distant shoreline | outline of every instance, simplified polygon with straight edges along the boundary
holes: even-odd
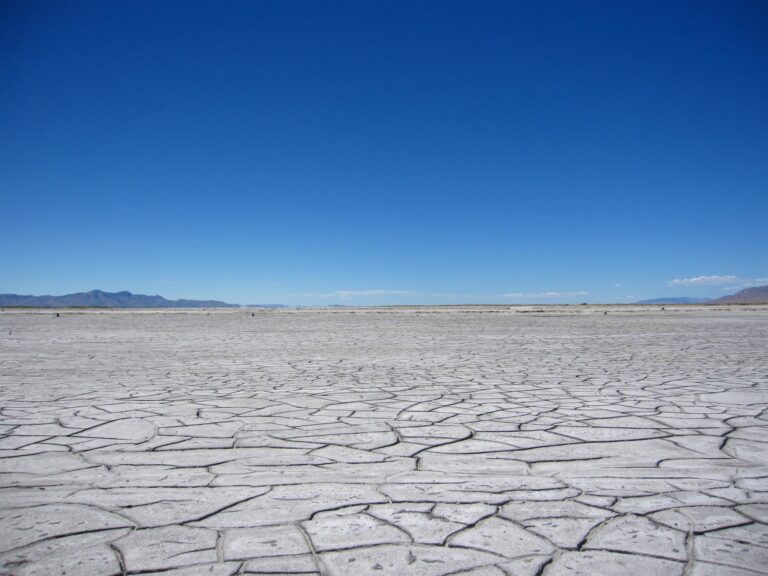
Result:
[[[485,304],[389,305],[363,306],[300,306],[266,307],[252,306],[230,307],[118,307],[96,306],[0,306],[0,313],[86,313],[90,312],[99,313],[109,312],[118,313],[200,313],[253,314],[272,314],[306,312],[316,312],[328,314],[340,314],[371,311],[384,312],[433,312],[499,313],[508,312],[516,314],[544,314],[556,312],[568,312],[574,315],[585,312],[630,312],[653,311],[663,312],[686,311],[711,311],[741,309],[768,310],[768,303],[712,303],[692,304],[645,304],[627,303],[599,304],[595,303],[585,304]]]

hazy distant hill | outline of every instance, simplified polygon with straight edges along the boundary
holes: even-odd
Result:
[[[638,301],[637,304],[698,304],[711,302],[711,299],[705,298],[679,297],[660,297],[662,298],[657,298]]]
[[[0,294],[0,306],[50,307],[54,308],[67,307],[101,307],[124,308],[203,308],[238,307],[238,305],[212,300],[170,300],[158,295],[147,295],[133,294],[127,291],[112,293],[104,292],[100,290],[93,290],[89,292],[83,292],[59,296],[39,296],[8,294]]]
[[[768,286],[747,288],[731,295],[725,296],[713,301],[713,303],[722,304],[768,304]]]

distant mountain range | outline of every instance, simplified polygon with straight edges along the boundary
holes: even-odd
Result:
[[[238,307],[238,305],[214,300],[170,300],[158,295],[149,295],[133,294],[127,291],[112,293],[96,290],[59,296],[39,296],[8,294],[0,294],[0,306],[7,307],[48,307],[52,308],[75,307],[139,308],[227,308]]]
[[[699,304],[711,302],[713,299],[703,298],[681,297],[660,297],[662,298],[657,298],[638,301],[637,304]]]
[[[768,286],[761,286],[759,287],[746,288],[734,294],[715,299],[708,299],[684,297],[673,297],[649,299],[637,302],[637,304],[737,304],[768,304]]]
[[[186,299],[170,300],[158,295],[149,295],[133,294],[127,291],[111,293],[97,290],[58,296],[46,295],[42,296],[7,294],[0,294],[0,307],[30,307],[53,308],[78,307],[130,308],[236,308],[240,305],[213,300],[190,300]],[[670,304],[768,304],[768,285],[744,289],[734,294],[715,299],[683,297],[672,297],[648,299],[637,302],[637,304],[653,304],[657,305]],[[282,308],[287,306],[280,304],[250,305],[265,308]]]
[[[768,286],[762,286],[744,289],[732,295],[725,296],[713,301],[713,303],[722,304],[768,304]]]

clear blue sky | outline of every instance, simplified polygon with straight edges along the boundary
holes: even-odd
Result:
[[[716,296],[768,278],[768,1],[591,1],[176,2],[164,1],[99,2],[4,0],[0,14],[0,292],[59,294],[96,288],[244,303],[341,304],[496,302],[612,302],[666,295]]]

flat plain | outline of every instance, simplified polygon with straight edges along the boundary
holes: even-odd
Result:
[[[624,307],[562,306],[285,310],[167,311],[7,311],[0,313],[0,573],[14,575],[213,574],[425,575],[743,576],[768,573],[768,307]]]

